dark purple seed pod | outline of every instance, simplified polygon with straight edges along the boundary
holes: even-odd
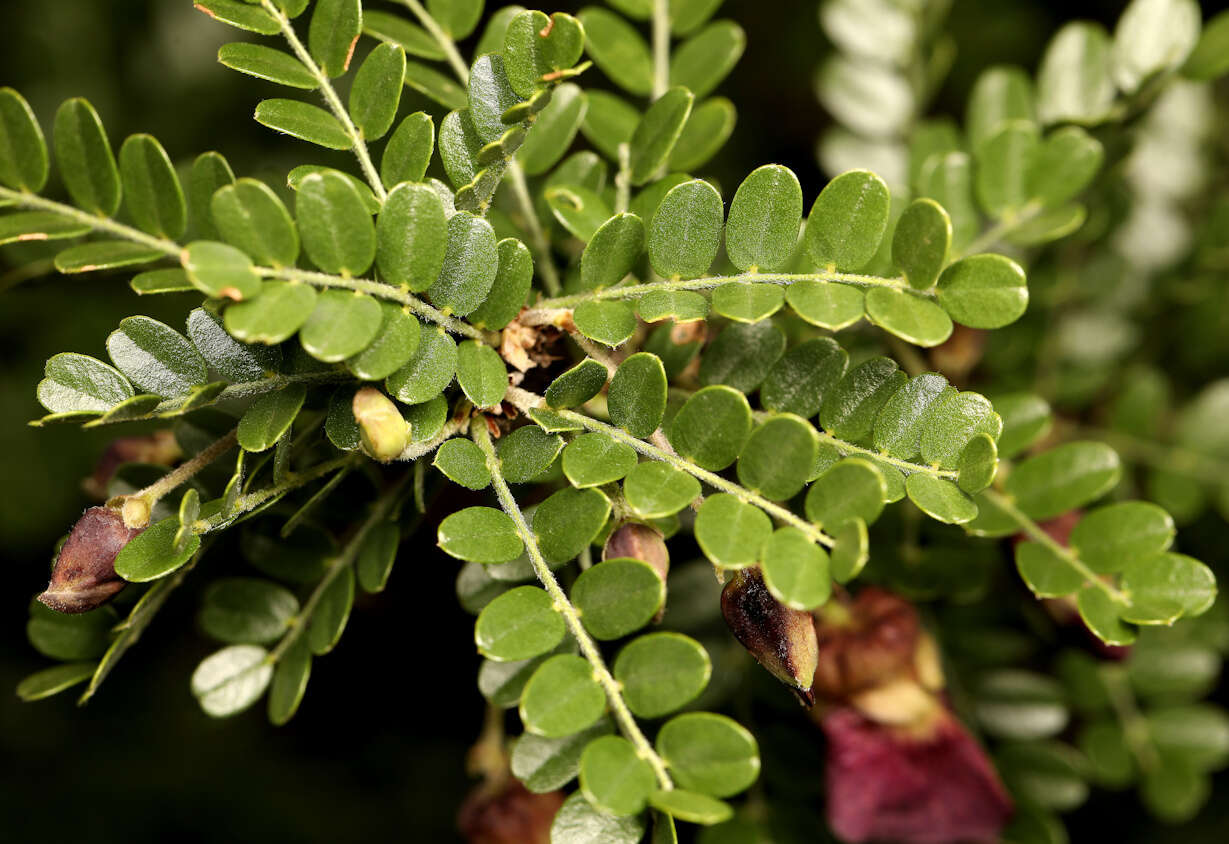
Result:
[[[814,705],[812,686],[818,659],[818,644],[811,613],[792,609],[777,601],[768,590],[758,568],[737,570],[723,589],[721,601],[725,621],[737,639],[764,668],[790,687],[806,706]]]
[[[144,529],[126,527],[120,512],[107,507],[98,506],[87,509],[76,523],[57,556],[48,588],[37,599],[53,610],[74,614],[90,611],[107,602],[125,586],[126,582],[116,574],[114,564],[117,554]]]

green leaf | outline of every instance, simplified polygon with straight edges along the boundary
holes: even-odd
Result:
[[[869,558],[867,531],[866,523],[860,518],[853,518],[838,525],[829,531],[835,541],[830,554],[830,569],[833,579],[839,583],[846,583],[859,574]]]
[[[637,303],[638,316],[645,322],[655,322],[670,319],[677,323],[692,322],[705,319],[708,314],[708,302],[701,294],[691,291],[658,290],[649,293],[639,299]]]
[[[212,297],[240,301],[258,296],[262,290],[261,278],[253,271],[253,265],[247,255],[234,247],[221,243],[209,241],[196,241],[189,245],[180,256],[187,279],[192,286]]]
[[[430,14],[453,40],[462,40],[472,33],[477,26],[482,16],[483,0],[426,0],[427,9]]]
[[[17,686],[16,692],[21,701],[28,702],[44,699],[86,681],[95,673],[96,662],[71,662],[47,668],[25,677]]]
[[[1172,518],[1164,509],[1152,503],[1140,501],[1128,501],[1108,505],[1096,509],[1085,515],[1070,533],[1070,545],[1090,568],[1099,573],[1113,573],[1121,571],[1127,566],[1169,549],[1176,532]]]
[[[760,761],[757,744],[751,733],[728,717],[708,712],[695,712],[677,716],[664,724],[657,736],[656,749],[669,766],[677,784],[682,788],[717,797],[725,797],[738,793],[751,785],[759,775]]]
[[[946,211],[937,203],[930,199],[916,199],[907,207],[897,222],[892,243],[892,261],[901,270],[911,287],[917,290],[926,290],[933,286],[945,264],[952,238],[952,223]]]
[[[232,382],[257,381],[276,371],[281,362],[281,349],[246,345],[233,339],[223,328],[217,316],[204,308],[197,308],[190,313],[187,322],[188,335],[193,344],[202,355],[212,370]]]
[[[311,261],[324,272],[351,277],[361,276],[372,264],[376,251],[376,233],[374,224],[361,195],[351,182],[338,173],[328,171],[308,175],[300,182],[296,198],[296,215],[304,247]]]
[[[1022,68],[1012,65],[1001,65],[989,68],[980,74],[972,90],[966,110],[966,125],[970,144],[975,148],[995,133],[1003,123],[1010,121],[1021,121],[1032,122],[1034,118],[1033,91],[1031,79]]]
[[[938,283],[939,303],[955,321],[972,328],[990,329],[999,328],[1012,323],[1024,313],[1029,297],[1024,272],[1020,266],[1006,256],[991,254],[980,254],[965,258],[947,267],[940,276]]]
[[[306,396],[306,388],[300,384],[293,384],[283,389],[260,396],[245,412],[238,425],[238,440],[241,447],[248,452],[259,452],[272,448],[290,428],[301,409]]]
[[[499,139],[507,128],[501,118],[504,113],[522,100],[511,87],[505,71],[502,57],[498,53],[479,57],[473,64],[470,73],[468,87],[468,102],[470,117],[481,145],[491,143]]]
[[[1095,177],[1104,159],[1104,148],[1100,142],[1078,127],[1070,126],[1051,132],[1034,150],[1026,167],[1026,192],[1030,199],[1040,202],[1044,207],[1056,207],[1076,197]]]
[[[608,373],[606,367],[591,358],[585,358],[580,363],[558,376],[547,388],[545,398],[548,406],[555,408],[567,408],[582,405],[597,394],[605,384]]]
[[[737,121],[737,112],[733,104],[725,97],[713,97],[695,106],[671,155],[668,164],[669,169],[681,171],[693,170],[704,165],[722,149],[732,134]]]
[[[278,661],[273,674],[269,692],[267,712],[270,722],[276,726],[284,725],[294,716],[304,696],[311,669],[311,653],[305,639],[300,638]]]
[[[1002,429],[1002,424],[989,401],[979,394],[971,392],[949,392],[934,405],[921,432],[920,441],[921,454],[924,462],[948,468],[956,468],[961,452],[976,433],[987,433],[996,438]]]
[[[316,290],[305,283],[293,282],[266,281],[262,286],[259,297],[228,306],[223,315],[224,324],[228,332],[241,341],[252,343],[278,344],[294,335],[313,313],[317,298]]]
[[[635,465],[624,479],[623,492],[628,505],[642,518],[653,519],[668,517],[684,509],[700,495],[700,484],[695,478],[662,462],[651,461]]]
[[[663,364],[656,355],[641,352],[631,356],[621,363],[611,381],[607,400],[611,421],[635,437],[648,438],[661,425],[664,418],[667,398],[667,378]]]
[[[412,442],[417,443],[429,441],[439,435],[442,430],[447,419],[449,410],[447,400],[441,395],[437,395],[430,400],[413,405],[406,410],[404,414],[406,421],[411,425]]]
[[[1169,823],[1177,824],[1191,820],[1211,797],[1212,785],[1208,776],[1181,759],[1161,755],[1157,767],[1144,773],[1140,789],[1141,801],[1153,815]]]
[[[637,452],[630,446],[617,441],[606,434],[595,432],[577,437],[564,449],[562,467],[566,477],[577,488],[595,487],[620,480],[637,465]]]
[[[909,460],[918,455],[921,447],[920,441],[924,427],[929,421],[932,409],[941,405],[951,392],[946,377],[933,373],[925,373],[913,377],[886,401],[874,420],[873,443],[878,451],[899,459]]]
[[[813,261],[820,267],[833,266],[842,271],[855,271],[864,267],[875,255],[887,227],[890,201],[887,186],[877,175],[865,170],[853,170],[842,174],[827,184],[812,206],[804,235],[806,247]]]
[[[502,662],[527,659],[547,653],[559,645],[567,632],[563,617],[554,609],[552,600],[546,591],[536,586],[520,586],[503,593],[486,606],[479,615],[475,628],[475,641],[481,653],[489,659]]]
[[[497,444],[497,453],[502,474],[507,481],[514,483],[522,483],[530,481],[549,469],[564,447],[563,439],[556,435],[547,433],[535,425],[526,425],[501,437]]]
[[[21,94],[11,87],[0,88],[0,182],[13,189],[33,193],[39,193],[46,184],[48,173],[48,154],[44,136],[36,118],[27,102]]]
[[[650,797],[650,804],[655,808],[679,820],[710,826],[730,820],[734,814],[733,808],[725,802],[709,796],[692,791],[677,788],[669,791],[657,789]]]
[[[82,244],[62,251],[55,256],[54,263],[56,270],[66,274],[107,270],[149,263],[165,256],[164,252],[137,243],[118,241],[102,241]]]
[[[563,563],[576,557],[596,537],[608,518],[610,511],[610,501],[597,489],[576,489],[569,487],[555,492],[539,505],[533,516],[533,530],[538,540],[543,557],[550,563]]]
[[[734,495],[719,493],[707,497],[696,514],[694,530],[696,539],[706,557],[715,564],[724,567],[739,568],[755,564],[759,559],[763,547],[772,533],[772,523],[766,514],[755,506],[741,501]]]
[[[1183,76],[1198,81],[1210,81],[1229,72],[1229,12],[1223,11],[1209,19],[1203,26],[1198,42],[1181,69]]]
[[[12,243],[66,239],[88,234],[92,229],[89,225],[72,220],[52,212],[14,212],[0,218],[0,246]]]
[[[576,307],[573,313],[573,320],[578,330],[586,337],[613,348],[629,340],[636,330],[636,317],[633,307],[625,301],[609,300],[588,300]]]
[[[576,185],[547,187],[544,196],[554,217],[574,236],[586,242],[592,239],[602,224],[611,217],[611,211],[604,199],[595,191]]]
[[[1192,0],[1135,0],[1122,12],[1115,30],[1112,57],[1113,77],[1121,90],[1129,94],[1135,92],[1151,77],[1179,68],[1191,53],[1200,37],[1201,21],[1200,5]]]
[[[1050,677],[1017,669],[1002,669],[983,675],[976,689],[975,710],[979,720],[988,731],[1003,738],[1024,741],[1035,741],[1058,733],[1066,727],[1069,717],[1061,685]]]
[[[308,46],[311,54],[326,75],[332,77],[340,76],[347,71],[358,39],[362,29],[362,10],[360,0],[318,0],[311,18],[308,36]]]
[[[143,316],[122,319],[119,328],[106,339],[108,352],[116,366],[129,380],[146,391],[169,398],[184,394],[194,386],[206,383],[207,377],[205,361],[187,338],[165,324]]]
[[[278,267],[293,267],[297,259],[300,247],[298,234],[291,216],[277,195],[263,182],[246,178],[217,190],[211,202],[212,218],[223,238],[229,243],[247,253],[254,261],[263,265]]]
[[[357,377],[364,380],[380,380],[389,376],[409,362],[419,345],[421,334],[421,324],[405,307],[392,302],[382,301],[380,305],[382,320],[374,341],[364,349],[346,360],[346,367]]]
[[[835,332],[860,320],[865,312],[865,297],[862,290],[851,285],[818,281],[804,281],[794,282],[786,288],[786,301],[803,320]]]
[[[795,414],[806,419],[816,415],[824,398],[845,373],[849,355],[831,338],[816,338],[796,345],[775,363],[761,386],[760,399],[765,409]]]
[[[438,543],[441,549],[453,557],[471,562],[488,563],[501,563],[518,558],[524,549],[523,543],[511,518],[501,511],[486,507],[477,506],[466,508],[450,514],[440,523],[438,531]]]
[[[672,87],[651,105],[635,129],[630,142],[631,181],[633,185],[645,184],[659,174],[666,164],[681,134],[691,112],[695,97],[686,87]]]
[[[745,486],[771,500],[785,500],[793,497],[805,486],[817,457],[819,442],[815,429],[803,419],[792,415],[782,415],[773,417],[762,423],[753,431],[742,450],[737,467],[738,480]]]
[[[1006,479],[1005,491],[1014,498],[1017,506],[1033,519],[1048,519],[1075,508],[1083,506],[1102,496],[1117,484],[1121,473],[1121,463],[1115,451],[1102,443],[1074,442],[1062,445],[1021,462]]]
[[[599,809],[615,816],[634,815],[642,811],[656,786],[655,774],[650,764],[639,756],[636,749],[628,740],[618,736],[607,736],[591,741],[582,754],[579,773],[581,791],[589,802]]]
[[[217,58],[221,64],[244,74],[290,87],[306,90],[313,90],[319,87],[319,82],[298,59],[282,51],[258,44],[246,42],[232,42],[219,47]]]
[[[566,799],[556,814],[550,828],[550,841],[554,844],[636,844],[643,839],[646,824],[640,816],[619,817],[608,814],[592,806],[581,792],[576,792]]]
[[[665,585],[660,575],[646,562],[629,558],[617,558],[600,563],[582,572],[572,587],[571,598],[581,613],[582,621],[589,632],[598,640],[613,640],[629,634],[647,624],[661,608],[665,599]]]
[[[691,180],[678,185],[666,193],[653,217],[648,233],[648,252],[653,269],[664,277],[696,278],[707,272],[716,256],[722,232],[722,200],[713,186],[701,180]]]
[[[234,645],[216,652],[202,661],[191,676],[191,689],[205,713],[213,717],[226,717],[239,713],[256,702],[268,686],[273,676],[273,665],[267,660],[268,652],[262,647],[251,645]]]
[[[761,567],[765,584],[775,598],[793,609],[811,610],[825,603],[831,595],[829,575],[829,557],[825,550],[817,545],[800,529],[788,526],[776,529],[763,548]]]
[[[1076,601],[1079,614],[1087,627],[1106,644],[1115,645],[1130,645],[1136,640],[1136,633],[1135,629],[1123,623],[1123,612],[1125,608],[1095,584],[1088,584],[1079,591]]]
[[[93,659],[102,655],[109,647],[110,633],[117,620],[116,612],[110,607],[103,607],[83,613],[69,614],[53,611],[36,600],[29,603],[29,619],[26,629],[27,637],[36,650],[49,658],[67,661]]]
[[[511,708],[518,705],[525,685],[531,675],[546,658],[557,653],[573,653],[576,647],[572,639],[565,637],[561,644],[552,651],[534,658],[504,662],[497,662],[487,659],[483,660],[478,672],[478,689],[491,704],[503,708]]]
[[[432,117],[423,111],[418,111],[404,118],[388,140],[381,158],[381,179],[387,189],[391,189],[403,182],[417,182],[422,181],[434,150],[435,127]]]
[[[844,458],[821,475],[811,486],[806,497],[805,508],[808,519],[818,525],[834,528],[855,518],[867,523],[873,522],[882,510],[886,494],[883,476],[874,465],[862,458]]]
[[[358,582],[364,591],[371,593],[380,592],[384,589],[394,563],[401,540],[401,531],[396,522],[389,521],[373,526],[364,537],[360,546],[355,566]]]
[[[1205,703],[1190,704],[1152,709],[1145,715],[1150,736],[1162,754],[1182,761],[1201,771],[1213,771],[1222,767],[1229,756],[1229,718],[1220,707]]]
[[[876,287],[867,291],[865,299],[866,314],[869,320],[892,334],[918,346],[933,347],[947,340],[953,329],[952,320],[945,311],[930,299],[912,291],[885,287]]]
[[[743,393],[726,386],[713,386],[703,388],[690,397],[672,420],[668,433],[670,443],[679,455],[710,471],[721,471],[736,460],[752,428],[752,417],[750,407]]]
[[[1052,415],[1048,403],[1040,397],[1029,393],[1015,393],[999,396],[994,400],[994,404],[1003,421],[1003,430],[997,442],[999,454],[1004,458],[1014,457],[1042,438],[1050,429],[1052,422]]]
[[[672,632],[657,632],[638,637],[624,647],[615,660],[613,672],[622,687],[625,699],[632,712],[641,718],[655,718],[677,710],[696,698],[707,685],[712,669],[708,654],[698,642],[683,634]]]
[[[468,103],[465,90],[452,79],[427,65],[410,61],[406,65],[405,84],[409,87],[448,109],[464,109]]]
[[[457,212],[447,222],[448,239],[443,265],[438,277],[428,290],[429,295],[436,306],[459,316],[463,316],[477,309],[485,300],[493,285],[499,268],[499,258],[497,240],[493,230],[488,222],[467,212]]]
[[[726,251],[735,267],[746,272],[772,272],[781,270],[789,261],[797,241],[803,206],[801,186],[792,171],[780,165],[765,165],[750,173],[740,185],[732,201],[726,225]]]
[[[994,438],[989,433],[981,432],[972,437],[961,452],[956,465],[958,471],[957,486],[967,494],[974,494],[988,487],[993,481],[996,475],[998,466],[998,453]]]
[[[460,485],[475,490],[485,489],[491,482],[491,475],[486,465],[485,458],[479,447],[469,440],[461,438],[454,438],[443,443],[436,452],[432,464],[451,480]]]
[[[729,74],[743,53],[746,43],[746,36],[742,28],[732,21],[722,20],[711,24],[685,41],[675,49],[670,59],[669,78],[671,84],[684,86],[694,92],[696,97],[706,96]]]
[[[526,685],[519,708],[520,716],[527,731],[549,738],[570,735],[588,727],[601,717],[605,709],[606,695],[593,676],[593,671],[588,662],[581,657],[569,654],[559,654],[545,661],[535,672]]]
[[[978,510],[973,500],[953,482],[923,473],[914,473],[907,478],[906,489],[910,500],[922,510],[925,514],[938,521],[949,524],[962,524],[970,521],[976,517]]]
[[[406,61],[404,50],[399,46],[383,42],[370,52],[357,72],[349,96],[349,112],[357,128],[366,140],[375,140],[386,134],[393,125],[399,103],[404,80]]]
[[[317,297],[315,307],[301,330],[300,337],[303,347],[312,357],[325,362],[339,362],[356,355],[373,342],[383,322],[383,314],[379,301],[370,296],[342,289],[327,289]]]
[[[1039,66],[1037,80],[1037,115],[1044,124],[1067,122],[1091,125],[1104,121],[1112,107],[1116,93],[1114,82],[1110,74],[1110,38],[1101,24],[1084,21],[1067,23],[1051,40]]]
[[[298,191],[303,180],[312,174],[331,174],[335,176],[339,176],[349,182],[361,196],[363,203],[369,215],[377,214],[381,206],[369,185],[365,182],[346,172],[319,165],[304,164],[293,168],[287,175],[286,181],[289,188],[293,191]]]
[[[571,83],[565,83],[554,89],[550,102],[538,115],[517,153],[517,158],[526,175],[541,175],[555,166],[571,146],[586,116],[588,109],[588,96],[579,87]],[[561,17],[569,17],[557,13]]]
[[[223,156],[216,152],[207,152],[197,157],[194,161],[188,176],[187,189],[191,227],[199,237],[207,239],[220,239],[220,235],[212,221],[211,204],[212,196],[218,189],[234,183],[235,178],[229,164]]]
[[[193,4],[196,8],[212,18],[235,27],[265,35],[278,34],[280,27],[276,20],[264,10],[236,0],[198,0]]]
[[[182,269],[169,268],[165,269],[147,271],[139,274],[131,279],[129,286],[138,296],[191,291],[196,289],[189,280],[186,272]]]
[[[585,36],[585,50],[597,66],[617,85],[630,93],[641,96],[648,96],[652,90],[652,62],[648,46],[642,36],[618,15],[600,7],[587,7],[580,12],[579,19],[584,28]]]
[[[572,68],[581,56],[585,34],[579,21],[568,14],[556,13],[549,18],[542,12],[516,9],[506,27],[504,36],[497,50],[501,48],[511,86],[521,97],[530,98],[543,83],[543,78],[552,72]]]
[[[1026,121],[1012,121],[1001,125],[975,149],[977,165],[975,188],[979,202],[989,215],[995,218],[1004,218],[1018,213],[1031,197],[1027,180],[1030,163],[1034,160],[1039,144],[1037,125]]]
[[[120,206],[121,184],[119,172],[104,129],[97,113],[89,102],[81,98],[66,100],[57,110],[53,130],[54,152],[61,178],[75,205],[86,211],[106,216],[114,216]]]
[[[769,320],[754,324],[730,323],[709,346],[702,359],[699,375],[701,383],[705,385],[724,384],[746,393],[754,391],[767,376],[773,365],[784,353],[786,340],[783,332]]]
[[[824,400],[820,412],[820,423],[825,430],[846,441],[858,441],[869,436],[877,416],[894,393],[904,385],[907,377],[891,359],[878,357],[868,360],[846,373]]]
[[[634,264],[644,250],[645,238],[644,226],[640,218],[633,214],[624,213],[612,217],[601,225],[593,234],[586,245],[581,260],[581,287],[585,290],[594,290],[610,286],[618,282],[632,270]]]
[[[134,391],[128,380],[117,370],[95,358],[75,353],[59,353],[46,361],[43,380],[37,386],[38,401],[51,413],[66,413],[82,411],[104,411],[134,396]]]
[[[319,656],[330,652],[338,643],[346,625],[353,605],[355,592],[355,580],[352,568],[346,567],[340,572],[325,589],[309,621],[306,633],[312,653]]]
[[[160,578],[178,569],[188,561],[200,547],[200,537],[194,534],[184,548],[175,552],[175,537],[180,525],[177,515],[158,521],[127,543],[115,558],[115,570],[121,577],[131,582],[146,582]]]
[[[621,144],[629,143],[640,119],[638,110],[614,94],[606,91],[596,89],[587,91],[588,109],[580,129],[587,140],[606,157],[618,162],[619,154],[618,149]],[[633,209],[638,215],[640,210]]]
[[[270,581],[245,577],[232,577],[214,581],[205,593],[199,619],[200,627],[208,635],[227,644],[264,644],[274,641],[286,632],[291,621],[299,610],[299,602],[291,592],[284,587]]]
[[[435,281],[443,267],[447,245],[448,222],[437,192],[427,184],[399,184],[390,192],[378,216],[376,230],[376,260],[382,277],[390,283],[406,285],[411,291],[420,292],[428,289]]]
[[[516,739],[511,748],[510,765],[512,772],[531,792],[540,793],[555,791],[565,785],[578,775],[582,751],[594,739],[612,733],[613,727],[609,719],[602,719],[586,730],[561,738],[547,738],[529,733],[523,734]],[[577,794],[581,803],[588,805],[581,795]],[[534,671],[540,662],[534,663]]]
[[[1082,204],[1072,203],[1058,208],[1045,210],[1015,228],[1005,239],[1009,243],[1022,246],[1036,246],[1065,237],[1080,229],[1086,221],[1087,209]]]
[[[254,118],[257,122],[278,132],[330,149],[345,150],[351,148],[351,139],[342,124],[330,113],[316,106],[296,100],[275,98],[262,101],[256,107]]]
[[[1131,614],[1123,615],[1128,620],[1138,620],[1140,624],[1149,622],[1139,611],[1147,612],[1155,608],[1163,612],[1172,606],[1185,616],[1199,616],[1210,608],[1216,597],[1216,579],[1211,570],[1201,562],[1188,556],[1171,552],[1131,560],[1123,569],[1121,584],[1124,591],[1130,594],[1134,607]]]
[[[712,308],[715,313],[739,322],[752,323],[764,320],[780,309],[784,302],[784,289],[778,285],[763,283],[743,283],[735,282],[722,285],[714,289],[712,296]]]
[[[491,330],[502,329],[515,318],[524,304],[531,286],[533,274],[533,262],[528,248],[516,238],[505,238],[497,243],[499,267],[490,292],[482,304],[467,316],[468,321],[479,327]]]

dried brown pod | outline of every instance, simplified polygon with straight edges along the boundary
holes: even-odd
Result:
[[[107,488],[116,471],[121,464],[133,462],[170,466],[182,456],[182,452],[171,430],[160,430],[148,435],[117,438],[110,443],[97,463],[93,474],[83,482],[83,488],[92,497],[103,501],[107,496]]]
[[[485,783],[476,787],[466,798],[459,809],[457,822],[459,830],[468,844],[549,844],[551,824],[564,799],[563,794],[558,791],[536,794],[529,791],[516,779],[508,777],[497,783]]]
[[[101,606],[124,588],[126,582],[115,573],[114,560],[127,543],[144,529],[126,527],[120,513],[114,509],[100,506],[87,509],[76,523],[57,556],[48,588],[37,599],[53,610],[65,613],[83,613]]]
[[[763,667],[791,688],[806,706],[812,706],[815,700],[812,687],[817,661],[817,638],[811,614],[805,611],[791,609],[774,598],[769,591],[758,568],[737,570],[723,590],[721,601],[723,616],[736,638]]]
[[[900,597],[876,587],[866,587],[852,600],[832,600],[817,613],[818,660],[814,680],[815,695],[831,701],[845,701],[857,693],[883,684],[899,676],[911,674],[921,634],[920,622],[913,606]]]

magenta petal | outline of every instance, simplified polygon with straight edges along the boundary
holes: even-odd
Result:
[[[939,721],[925,730],[926,735],[918,736],[872,722],[850,708],[839,708],[826,713],[822,725],[828,740],[826,778],[828,825],[845,842],[894,841],[904,844],[949,844],[953,842],[998,842],[1000,832],[1012,813],[1012,803],[984,752],[959,721],[944,710]]]

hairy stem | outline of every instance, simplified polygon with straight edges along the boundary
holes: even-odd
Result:
[[[691,462],[631,435],[619,428],[574,411],[553,409],[553,412],[590,430],[604,433],[616,440],[631,446],[639,452],[653,459],[665,462],[722,492],[728,493],[754,505],[779,521],[797,528],[805,533],[811,540],[829,547],[834,546],[834,540],[815,525],[784,507]],[[543,405],[543,399],[539,396],[516,387],[510,387],[505,398],[523,412]]]
[[[270,0],[261,0],[261,5],[278,23],[285,39],[296,56],[316,80],[326,103],[351,140],[351,147],[372,190],[381,204],[386,200],[387,193],[371,158],[363,136],[351,119],[348,111],[342,103],[328,76],[321,70],[297,35],[289,18]]]
[[[1093,585],[1119,604],[1129,605],[1129,596],[1111,584],[1104,581],[1083,562],[1073,550],[1061,544],[1052,537],[1030,517],[1018,508],[1012,498],[989,487],[982,493],[1007,516],[1031,539],[1042,545],[1069,565],[1082,576],[1086,585]]]
[[[653,81],[652,92],[652,99],[656,100],[664,94],[669,87],[670,31],[669,0],[654,0],[652,18]]]
[[[178,258],[183,247],[171,240],[155,237],[133,227],[118,222],[110,218],[84,211],[69,205],[44,198],[34,194],[0,187],[0,199],[11,201],[18,207],[48,211],[90,227],[95,231],[112,235],[118,238],[140,244]]]
[[[150,511],[160,499],[177,488],[231,449],[237,443],[237,427],[236,427],[149,486],[128,495],[122,496],[124,500],[139,499],[144,501]]]
[[[673,789],[673,783],[667,771],[665,763],[657,754],[640,728],[622,696],[620,685],[610,672],[596,644],[584,628],[578,612],[558,582],[542,555],[534,535],[502,475],[500,464],[484,420],[477,416],[471,427],[472,437],[484,454],[493,485],[501,506],[513,521],[524,543],[536,574],[553,601],[554,609],[561,614],[585,658],[591,665],[594,676],[605,692],[611,708],[624,735],[637,748],[637,754],[651,765],[662,789]]]
[[[402,5],[406,6],[442,49],[449,64],[462,84],[467,86],[469,74],[468,66],[463,59],[453,39],[442,28],[434,18],[418,0],[398,0]]]
[[[198,520],[193,526],[193,531],[197,534],[205,534],[228,525],[240,516],[250,513],[291,491],[314,482],[336,470],[344,468],[360,459],[358,455],[351,453],[316,465],[300,473],[291,473],[281,482],[240,496],[230,512],[221,512],[207,519]]]

